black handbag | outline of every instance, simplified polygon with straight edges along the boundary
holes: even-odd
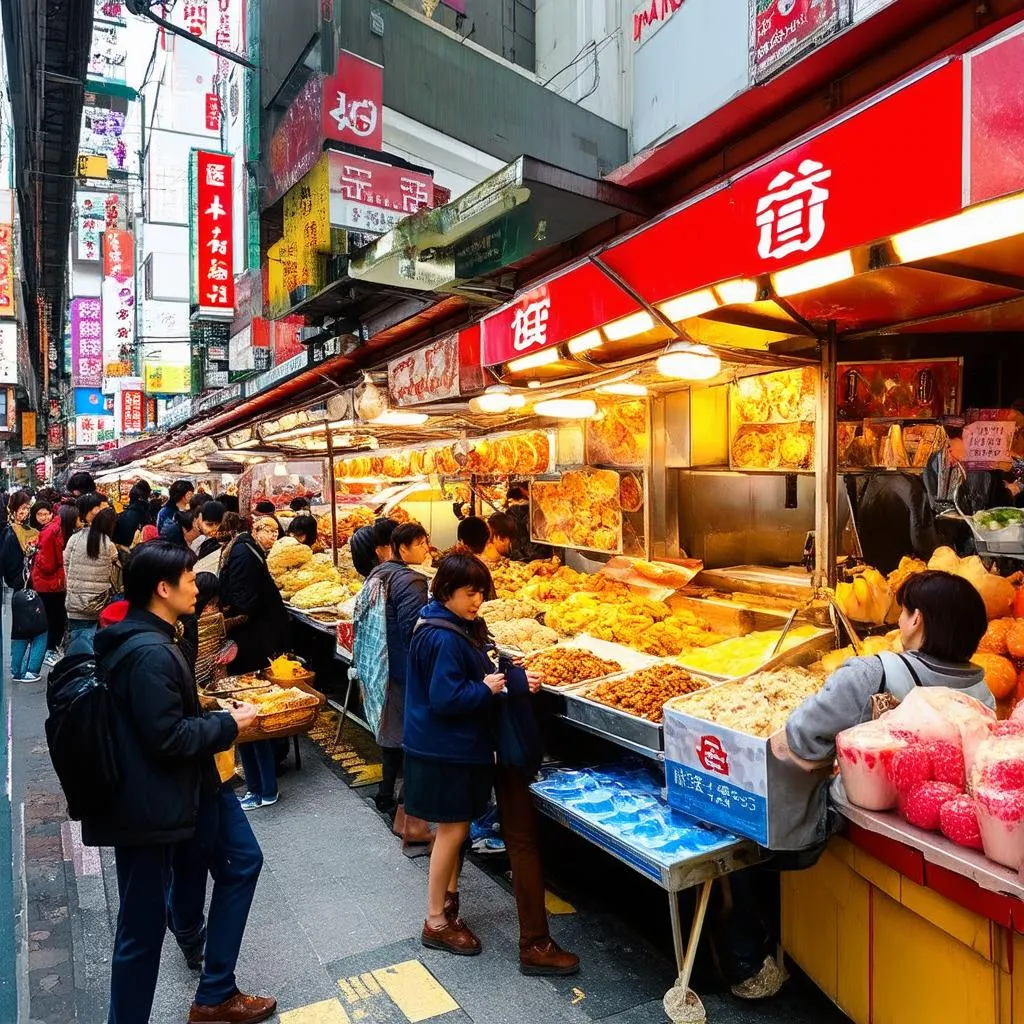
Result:
[[[534,712],[531,694],[498,694],[495,701],[496,715],[496,743],[498,763],[512,769],[528,779],[533,779],[540,769],[544,754],[543,738]]]
[[[48,631],[48,621],[44,606],[38,593],[27,586],[12,595],[11,606],[12,616],[11,639],[30,640]]]

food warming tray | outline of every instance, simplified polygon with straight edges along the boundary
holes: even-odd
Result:
[[[533,653],[537,654],[560,649],[577,649],[584,650],[597,657],[619,663],[624,670],[631,673],[661,662],[665,659],[637,651],[624,645],[592,637],[586,634],[581,634]],[[588,686],[602,679],[620,674],[616,672],[602,677],[597,677],[564,687],[559,687],[544,685],[543,689],[551,693],[567,694],[583,686]]]

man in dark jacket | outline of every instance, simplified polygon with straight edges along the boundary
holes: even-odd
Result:
[[[388,685],[377,736],[382,752],[382,779],[376,800],[379,809],[385,812],[395,808],[395,790],[401,769],[406,676],[409,648],[416,623],[429,598],[427,578],[411,566],[422,565],[429,557],[429,540],[426,530],[419,523],[405,523],[396,527],[391,536],[392,558],[374,568],[366,579],[385,579],[387,587],[386,622],[387,627]],[[403,830],[408,842],[430,841],[426,823]],[[396,830],[402,831],[402,819],[396,819]]]
[[[128,504],[118,518],[113,537],[115,544],[122,548],[131,548],[142,528],[151,523],[149,508],[151,488],[148,482],[140,480],[130,490]]]
[[[88,845],[114,847],[120,904],[111,967],[111,993],[108,1024],[144,1024],[150,1019],[167,919],[167,902],[175,853],[186,841],[206,844],[215,887],[203,975],[188,1020],[190,1024],[218,1021],[245,1024],[265,1020],[275,1012],[276,1001],[240,994],[234,982],[234,969],[263,856],[233,797],[223,801],[212,754],[229,748],[239,731],[255,719],[255,708],[246,704],[229,713],[201,713],[193,675],[174,642],[176,622],[195,610],[196,590],[192,553],[161,541],[137,547],[127,559],[124,572],[125,595],[131,608],[123,621],[96,633],[95,648],[98,666],[109,684],[117,710],[112,726],[123,782],[105,814],[82,820],[83,841]],[[104,672],[104,663],[127,639],[141,635],[152,639]]]

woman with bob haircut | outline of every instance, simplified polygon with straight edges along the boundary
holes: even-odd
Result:
[[[548,932],[536,826],[528,779],[509,765],[495,763],[494,720],[497,694],[524,695],[539,690],[542,678],[499,656],[478,611],[493,585],[489,570],[475,555],[460,553],[444,557],[433,582],[431,601],[424,607],[410,645],[405,702],[405,797],[407,814],[438,823],[429,867],[427,916],[420,939],[425,946],[467,956],[480,954],[481,943],[459,916],[459,879],[463,850],[471,822],[487,810],[492,787],[496,784],[503,831],[511,861],[520,927],[520,971],[532,975],[567,975],[578,971],[578,957],[559,948]]]
[[[899,629],[904,653],[851,658],[832,674],[821,691],[805,700],[790,716],[785,732],[789,752],[807,763],[830,761],[835,755],[835,735],[872,717],[872,695],[888,692],[901,701],[915,686],[942,686],[962,691],[994,708],[994,700],[984,681],[984,671],[970,662],[987,627],[987,616],[980,595],[967,580],[946,572],[932,570],[913,575],[904,582],[895,597],[900,605]]]
[[[995,702],[984,681],[984,671],[970,661],[988,625],[981,596],[967,580],[943,571],[927,571],[908,577],[895,596],[901,608],[899,628],[903,651],[851,658],[830,676],[821,691],[806,699],[788,718],[785,730],[771,739],[774,757],[820,777],[810,797],[781,810],[789,820],[817,821],[819,843],[804,850],[775,853],[763,868],[737,872],[727,880],[732,902],[717,920],[715,938],[720,966],[734,996],[751,1001],[777,994],[786,977],[772,955],[778,922],[778,870],[811,866],[838,822],[828,803],[838,733],[873,718],[872,696],[887,692],[901,702],[916,686],[946,687],[968,694],[992,708]]]

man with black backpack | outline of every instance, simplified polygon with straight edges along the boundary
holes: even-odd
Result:
[[[96,674],[109,694],[110,733],[118,778],[106,800],[87,800],[82,813],[82,838],[87,845],[114,847],[120,903],[112,961],[109,1024],[146,1024],[152,1009],[167,918],[168,895],[175,852],[185,842],[201,843],[209,852],[209,869],[216,885],[207,928],[204,970],[187,1021],[244,1024],[266,1020],[276,1011],[276,1000],[239,993],[233,972],[262,863],[262,853],[232,794],[224,801],[212,755],[228,748],[257,712],[248,704],[229,712],[201,713],[194,677],[174,640],[177,620],[194,612],[197,592],[192,551],[158,540],[134,548],[124,566],[124,591],[130,607],[124,620],[97,632],[95,639]]]

